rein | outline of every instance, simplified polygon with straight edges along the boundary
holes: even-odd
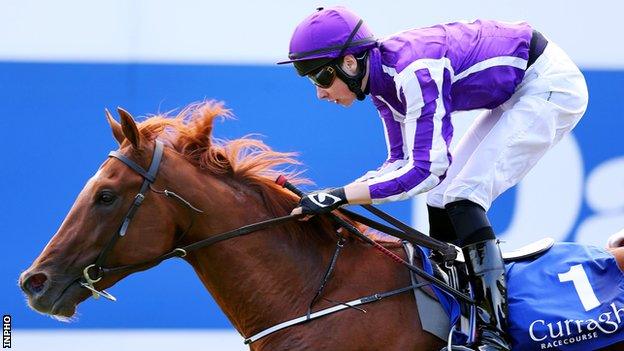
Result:
[[[158,257],[152,260],[141,263],[110,268],[102,268],[102,274],[108,274],[117,273],[123,271],[136,268],[158,264],[165,260],[176,257],[185,257],[188,253],[201,248],[223,241],[248,234],[282,224],[302,217],[302,215],[288,215],[285,216],[274,218],[248,225],[238,228],[234,230],[219,234],[203,240],[184,246],[175,248],[169,252]]]

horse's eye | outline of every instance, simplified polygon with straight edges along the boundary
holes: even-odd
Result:
[[[112,192],[108,191],[104,191],[99,194],[97,201],[100,204],[105,205],[109,205],[113,203],[115,201],[116,197]]]

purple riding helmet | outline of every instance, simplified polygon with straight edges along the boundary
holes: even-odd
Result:
[[[307,76],[318,86],[325,88],[330,87],[334,77],[338,76],[361,101],[365,98],[365,94],[361,89],[362,80],[366,72],[366,60],[368,56],[368,50],[378,45],[372,33],[360,17],[344,7],[337,6],[326,8],[318,8],[316,12],[304,19],[296,28],[291,38],[289,49],[289,60],[278,62],[278,64],[292,63],[300,76]],[[344,56],[352,53],[358,62],[359,72],[354,76],[350,75],[343,71],[340,65]]]

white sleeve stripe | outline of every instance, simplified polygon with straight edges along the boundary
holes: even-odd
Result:
[[[405,159],[411,159],[411,150],[409,147],[409,143],[404,142],[409,139],[409,138],[406,132],[406,128],[405,123],[400,123],[402,139],[404,141],[402,146],[403,150],[403,154]]]
[[[393,108],[381,95],[374,96],[385,104],[392,113],[392,118],[399,123],[399,127],[401,127],[401,135],[403,154],[403,158],[409,157],[410,151],[408,148],[407,143],[405,143],[406,138],[405,137],[405,133],[403,121],[405,121],[405,117],[398,111]],[[388,131],[387,127],[384,120],[384,132],[387,136]],[[390,150],[388,150],[388,155],[390,155]],[[389,147],[387,143],[385,144]]]
[[[526,69],[527,65],[527,60],[518,57],[512,56],[501,56],[497,57],[494,57],[477,63],[451,78],[453,83],[457,81],[467,77],[467,76],[493,67],[500,66],[510,66],[515,67],[521,69]]]
[[[447,145],[442,134],[443,119],[447,112],[444,105],[443,91],[445,66],[440,61],[439,64],[430,66],[430,74],[436,83],[439,94],[436,100],[436,110],[433,119],[433,123],[434,129],[429,158],[431,162],[430,172],[439,176],[443,174],[449,166],[449,162],[447,154]],[[451,84],[450,78],[447,84]]]
[[[381,120],[383,125],[383,130],[386,143],[387,153],[387,159],[390,159],[391,157],[391,148],[389,136],[386,123],[384,118],[382,116]]]
[[[451,79],[454,75],[454,71],[448,58],[444,57],[439,59],[420,59],[411,63],[395,76],[393,78],[397,87],[397,92],[402,86],[405,91],[405,87],[411,80],[415,79],[415,72],[422,69],[430,69],[431,66],[439,66],[441,63],[443,67],[448,69],[451,75]],[[421,107],[424,105],[424,101],[422,97],[422,93],[415,95],[409,95],[410,98],[407,102],[406,110],[416,109]],[[420,88],[420,84],[416,84],[419,90]]]

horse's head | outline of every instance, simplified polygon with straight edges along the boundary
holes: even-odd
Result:
[[[296,164],[292,154],[273,151],[258,139],[242,138],[226,142],[211,139],[213,122],[216,117],[229,115],[218,103],[209,102],[191,105],[174,117],[154,116],[137,125],[130,114],[120,109],[121,123],[116,122],[107,111],[107,117],[114,136],[120,145],[119,150],[112,152],[94,176],[87,182],[59,229],[29,269],[21,274],[19,284],[28,297],[29,304],[37,311],[59,317],[73,317],[77,305],[91,295],[92,291],[101,292],[132,272],[149,268],[158,263],[155,259],[173,250],[176,245],[195,242],[208,236],[260,220],[287,214],[296,204],[296,197],[272,182],[283,171],[276,170],[275,166]],[[292,223],[290,232],[301,232],[303,226]],[[192,253],[185,257],[192,264],[197,257]],[[204,213],[199,217],[191,204],[199,207]],[[305,226],[312,237],[316,237],[310,226]],[[167,143],[167,147],[160,148],[161,141]],[[164,190],[170,190],[184,197],[180,197]],[[217,265],[211,265],[211,269],[218,270]],[[159,151],[163,152],[159,163]],[[290,178],[295,182],[303,180]]]
[[[144,188],[146,177],[127,164],[129,160],[147,172],[155,156],[155,141],[140,131],[131,115],[120,108],[121,124],[115,121],[107,111],[107,117],[114,136],[120,145],[120,149],[103,163],[95,175],[87,182],[61,226],[31,267],[21,274],[19,284],[27,296],[30,306],[40,312],[60,317],[73,317],[77,305],[92,294],[80,284],[85,281],[84,269],[90,266],[89,277],[96,281],[101,275],[100,266],[115,267],[146,262],[170,250],[183,225],[175,222],[176,214],[182,210],[179,205],[163,196]],[[170,149],[166,148],[154,184],[148,181],[147,185],[163,189],[172,170],[183,166],[175,163],[183,160]],[[91,286],[97,289],[104,289],[111,286],[128,274],[140,268],[103,276]],[[145,200],[132,216],[129,212],[142,188]],[[129,218],[127,232],[123,228],[124,218]]]

